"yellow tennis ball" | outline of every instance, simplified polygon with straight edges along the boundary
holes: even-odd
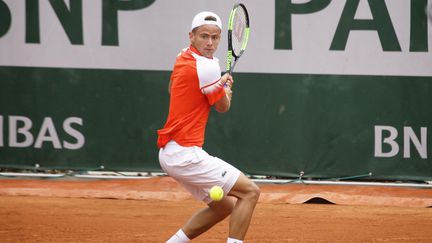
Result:
[[[224,194],[224,193],[223,189],[219,186],[214,186],[210,189],[209,193],[210,197],[213,201],[219,201],[223,198]]]

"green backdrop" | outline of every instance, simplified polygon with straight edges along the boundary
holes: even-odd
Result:
[[[373,173],[373,178],[382,179],[424,180],[431,179],[432,165],[430,161],[431,152],[427,151],[427,158],[421,158],[414,145],[410,144],[411,152],[409,159],[403,157],[404,140],[403,127],[411,127],[420,140],[420,129],[432,123],[431,97],[432,79],[423,77],[308,75],[237,73],[232,108],[228,113],[222,114],[212,111],[207,128],[205,148],[208,152],[226,160],[248,173],[282,176],[297,176],[301,170],[307,177],[324,178]],[[162,71],[143,71],[0,67],[0,114],[3,118],[3,145],[0,149],[0,165],[32,166],[37,163],[44,167],[80,169],[85,168],[96,168],[102,165],[108,170],[159,171],[156,129],[163,126],[167,114],[169,100],[167,89],[170,72]],[[42,148],[34,148],[34,144],[24,148],[9,147],[9,127],[8,120],[9,116],[26,116],[32,121],[31,135],[36,139],[41,129],[41,124],[45,117],[51,117],[60,140],[74,143],[74,138],[64,131],[61,123],[70,116],[82,118],[83,124],[74,126],[85,138],[85,144],[79,149],[56,149],[50,141],[42,142]],[[395,140],[401,151],[391,158],[381,158],[374,156],[374,126],[390,124],[400,132]],[[388,144],[383,143],[383,153],[391,149]],[[432,144],[428,133],[427,148]],[[22,135],[18,135],[18,141],[23,141]]]

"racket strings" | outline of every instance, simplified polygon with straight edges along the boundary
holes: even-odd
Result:
[[[246,27],[247,29],[246,20],[246,14],[243,9],[243,8],[240,7],[236,8],[236,9],[232,24],[232,49],[235,55],[239,55],[244,46],[244,42],[247,41],[246,34]]]

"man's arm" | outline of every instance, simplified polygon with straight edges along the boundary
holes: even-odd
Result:
[[[230,88],[225,88],[226,95],[219,100],[214,104],[215,109],[220,113],[224,113],[228,111],[230,108],[231,102],[231,98],[232,92]]]
[[[232,92],[231,88],[233,83],[232,77],[228,74],[226,74],[221,77],[222,83],[226,84],[224,87],[226,95],[217,101],[214,105],[215,109],[220,113],[224,113],[228,111],[230,108],[232,96]]]

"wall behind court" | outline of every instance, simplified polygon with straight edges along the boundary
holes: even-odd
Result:
[[[432,170],[430,142],[432,71],[432,31],[424,10],[428,1],[423,0],[361,1],[323,0],[301,1],[256,1],[244,1],[250,12],[252,33],[247,51],[237,67],[233,106],[228,114],[212,114],[208,125],[205,149],[225,159],[247,172],[283,176],[294,176],[303,170],[306,176],[324,178],[373,173],[376,179],[430,180]],[[95,168],[101,165],[113,170],[160,170],[157,159],[156,130],[163,126],[168,110],[167,85],[176,54],[188,44],[187,34],[192,16],[203,9],[218,12],[226,20],[234,2],[146,0],[122,1],[21,1],[3,0],[0,4],[0,165],[33,166],[36,162],[46,167],[81,168]],[[224,68],[226,44],[225,34],[217,54]]]

